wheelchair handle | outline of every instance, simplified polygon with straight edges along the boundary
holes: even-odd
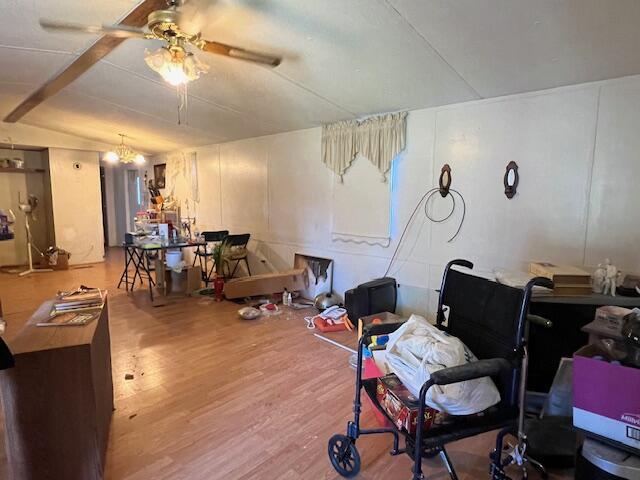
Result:
[[[528,323],[538,325],[547,328],[552,328],[554,323],[550,320],[543,317],[537,315],[529,314],[527,317]]]

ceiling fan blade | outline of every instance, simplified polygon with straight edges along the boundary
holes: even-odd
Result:
[[[199,45],[202,50],[206,52],[223,55],[251,62],[263,64],[268,66],[275,67],[281,63],[282,59],[279,57],[251,51],[236,47],[231,46],[217,42],[201,40]]]
[[[5,122],[12,123],[16,122],[38,105],[56,94],[79,77],[123,42],[126,38],[103,35],[63,70],[52,77],[28,97],[4,118]],[[142,27],[146,25],[148,15],[155,10],[166,8],[166,0],[144,0],[132,10],[119,22],[119,26]]]
[[[40,19],[40,24],[44,30],[47,30],[73,32],[78,33],[101,34],[108,35],[119,38],[144,38],[146,34],[142,29],[123,25],[104,25],[100,26],[96,25],[88,25],[65,22],[62,22]]]

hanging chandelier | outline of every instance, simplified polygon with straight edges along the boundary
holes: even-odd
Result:
[[[110,163],[115,163],[120,162],[124,164],[129,164],[134,163],[138,165],[141,165],[145,163],[145,159],[143,155],[133,150],[132,148],[125,144],[125,140],[126,135],[122,134],[118,134],[121,138],[121,144],[116,146],[114,150],[109,151],[104,154],[103,158]]]

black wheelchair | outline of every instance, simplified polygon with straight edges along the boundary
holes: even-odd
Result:
[[[526,456],[527,439],[525,431],[525,399],[526,395],[528,310],[533,287],[537,285],[552,288],[553,284],[548,278],[535,277],[521,290],[453,269],[453,265],[473,269],[473,264],[465,260],[453,260],[445,266],[437,310],[437,327],[459,338],[478,357],[478,361],[434,372],[420,390],[417,430],[414,436],[394,427],[367,429],[360,428],[361,392],[363,388],[377,409],[393,423],[376,399],[377,379],[362,379],[363,346],[370,344],[370,336],[388,334],[396,330],[401,324],[368,325],[359,341],[354,406],[354,420],[348,422],[346,435],[336,434],[328,442],[328,455],[335,470],[343,477],[352,477],[358,474],[360,467],[360,457],[355,443],[360,435],[387,433],[394,435],[391,455],[408,454],[414,461],[412,480],[423,480],[422,458],[441,457],[452,479],[457,480],[457,475],[445,448],[448,443],[498,429],[495,448],[490,455],[490,475],[492,480],[509,480],[504,468],[516,464],[522,469],[523,478],[527,478],[527,465],[533,466],[547,479],[547,474],[542,464]],[[452,421],[423,430],[422,419],[425,413],[425,399],[428,389],[435,385],[445,385],[486,376],[492,377],[501,395],[501,402],[481,416],[452,417]],[[505,438],[509,434],[516,438],[516,444],[505,449]],[[405,439],[405,448],[400,448],[400,435]]]

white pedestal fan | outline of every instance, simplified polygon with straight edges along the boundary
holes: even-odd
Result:
[[[33,216],[33,212],[36,208],[38,204],[38,198],[34,195],[28,195],[26,203],[22,203],[19,194],[19,209],[25,214],[25,225],[27,241],[28,259],[28,269],[20,273],[19,276],[25,276],[32,273],[40,273],[54,271],[51,269],[37,269],[33,267],[33,262],[32,249],[36,250],[40,256],[44,255],[39,250],[32,242],[32,238],[29,221]]]

